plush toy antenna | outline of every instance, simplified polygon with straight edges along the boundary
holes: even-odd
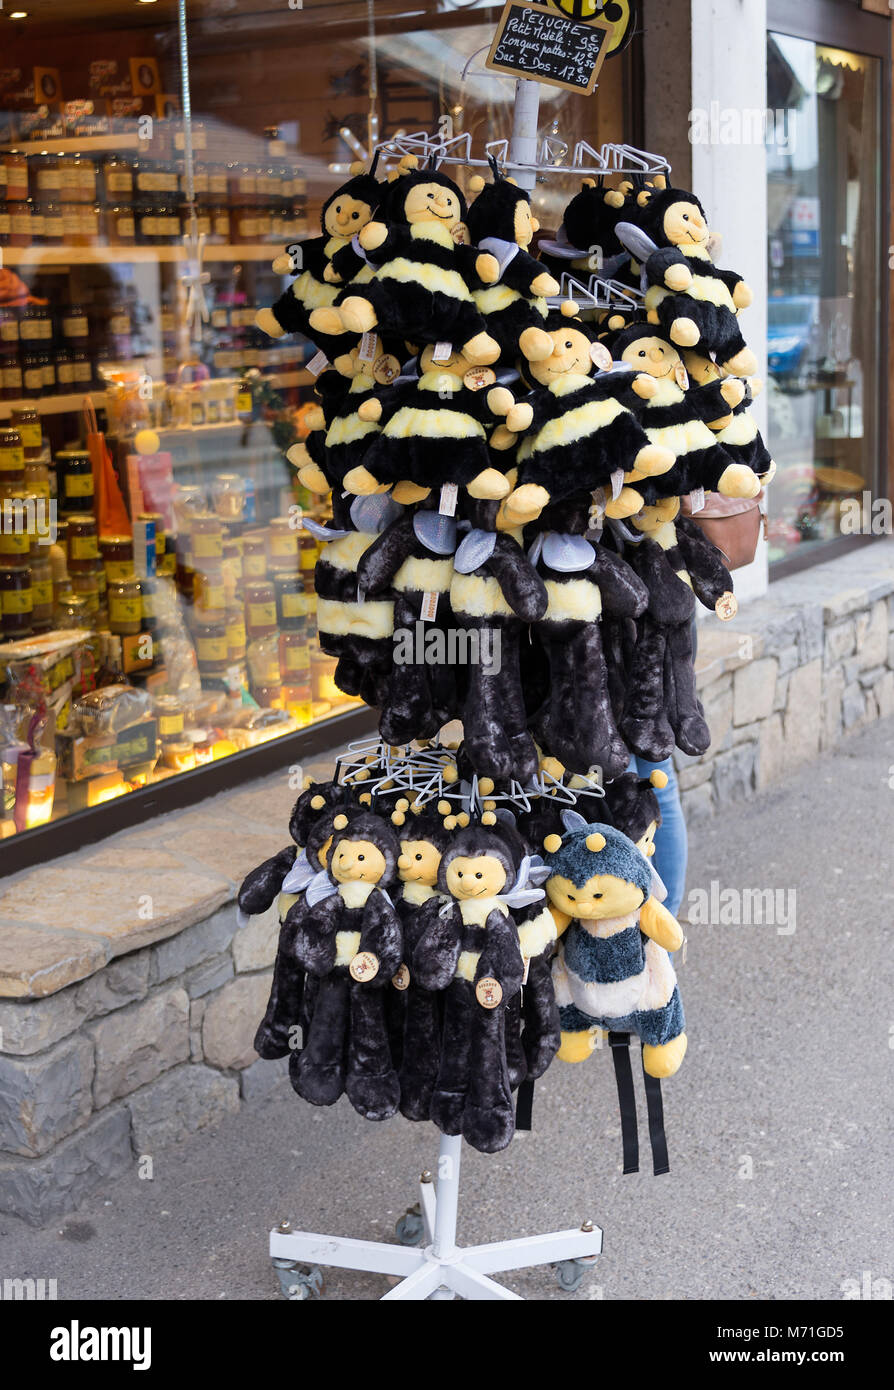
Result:
[[[649,781],[654,788],[659,789],[664,788],[668,783],[668,777],[666,773],[660,770],[654,770],[649,777]]]
[[[598,832],[594,832],[586,837],[586,847],[593,852],[599,852],[606,846],[606,838]]]

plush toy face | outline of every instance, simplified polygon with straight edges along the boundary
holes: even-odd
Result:
[[[325,229],[328,235],[346,238],[351,237],[357,233],[371,220],[373,209],[367,204],[346,194],[336,198],[326,211],[324,218]]]
[[[641,837],[635,842],[638,849],[647,857],[652,857],[655,853],[655,849],[654,838],[657,831],[658,825],[657,821],[652,820],[647,829]]]
[[[684,248],[689,245],[702,245],[707,241],[709,233],[706,220],[697,206],[691,202],[681,200],[672,202],[665,211],[663,219],[663,230],[669,244]]]
[[[405,839],[401,842],[401,851],[398,861],[399,876],[403,882],[416,882],[432,887],[436,886],[441,854],[437,847],[428,841]]]
[[[596,874],[581,885],[576,885],[572,880],[556,874],[547,881],[546,890],[550,901],[567,916],[583,920],[596,920],[625,916],[637,910],[643,903],[645,896],[640,886],[610,875]]]
[[[590,354],[591,344],[590,339],[578,329],[570,326],[552,330],[549,335],[553,342],[552,354],[544,360],[528,363],[527,369],[532,377],[544,386],[557,377],[568,374],[589,375],[593,372],[594,365]]]
[[[429,222],[440,223],[450,232],[461,221],[461,209],[458,196],[444,185],[433,183],[416,183],[408,193],[404,203],[404,212],[407,220],[412,226]]]
[[[331,871],[332,876],[338,883],[363,882],[375,884],[382,878],[386,871],[386,860],[380,849],[370,841],[342,839],[338,845],[332,860]]]
[[[446,870],[446,880],[449,891],[454,898],[464,900],[497,895],[506,885],[506,872],[504,866],[497,859],[487,855],[481,855],[474,857],[458,856],[451,861]]]
[[[521,199],[515,204],[514,215],[514,239],[522,249],[527,249],[530,245],[534,234],[539,228],[539,223],[533,214],[530,205],[526,199]]]
[[[681,357],[674,347],[659,337],[639,337],[625,347],[622,353],[622,359],[638,371],[645,372],[657,378],[673,377],[683,365]]]
[[[424,346],[419,357],[419,365],[420,373],[442,372],[461,377],[467,372],[473,369],[473,364],[465,357],[459,349],[452,349],[449,357],[435,361],[433,355],[437,348],[437,343]]]
[[[631,519],[634,525],[641,531],[648,532],[654,531],[667,522],[672,522],[678,514],[680,507],[680,500],[676,497],[669,497],[649,506],[645,506]]]

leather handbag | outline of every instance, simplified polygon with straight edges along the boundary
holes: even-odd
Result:
[[[755,557],[759,534],[766,521],[761,505],[764,494],[762,490],[754,499],[729,498],[713,492],[705,493],[705,506],[696,512],[692,511],[689,495],[682,497],[681,513],[690,517],[704,532],[707,537],[722,553],[730,571],[751,563]]]

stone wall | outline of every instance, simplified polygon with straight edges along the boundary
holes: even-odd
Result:
[[[274,910],[238,931],[233,903],[169,939],[119,958],[89,978],[43,999],[0,1002],[0,1208],[37,1224],[58,1218],[111,1177],[152,1157],[158,1146],[218,1122],[243,1102],[264,1095],[283,1078],[286,1064],[259,1061],[251,1043],[266,1004],[278,929]]]
[[[690,823],[711,814],[715,807],[752,796],[796,766],[813,758],[878,718],[894,713],[894,542],[884,541],[773,584],[766,596],[743,607],[735,620],[722,626],[711,619],[699,628],[698,684],[713,742],[706,756],[696,759],[675,753],[685,815]]]
[[[117,1174],[131,1169],[136,1179],[158,1147],[209,1126],[285,1082],[286,1063],[258,1061],[251,1043],[267,999],[278,930],[273,910],[238,931],[233,898],[240,879],[252,866],[282,847],[297,769],[291,769],[114,837],[96,848],[7,880],[0,896],[0,1209],[38,1224],[58,1219]],[[704,759],[677,758],[685,812],[690,822],[711,814],[713,808],[754,794],[798,764],[817,757],[847,734],[894,710],[894,543],[887,540],[779,583],[727,625],[710,618],[699,631],[698,680],[714,742]],[[334,753],[303,769],[321,777],[330,767]]]

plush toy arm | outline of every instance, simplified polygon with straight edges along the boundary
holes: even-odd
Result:
[[[722,595],[733,590],[732,576],[724,564],[720,551],[711,543],[698,526],[688,518],[677,519],[677,540],[679,548],[685,560],[695,594],[706,607],[713,608]]]
[[[357,567],[358,590],[367,595],[376,595],[386,589],[413,547],[414,533],[412,516],[401,516],[387,528],[363,554]]]
[[[603,547],[599,547],[590,571],[601,592],[603,611],[614,616],[635,618],[645,611],[649,596],[647,588],[640,578],[621,557]]]
[[[698,418],[709,424],[719,427],[729,422],[731,417],[730,404],[723,393],[722,388],[725,383],[715,380],[696,386],[692,386],[686,394],[687,399]]]
[[[548,605],[547,591],[543,582],[530,563],[522,549],[512,537],[501,534],[497,536],[495,547],[487,566],[498,582],[507,602],[519,618],[528,623],[539,621],[544,615]]]
[[[677,247],[667,247],[654,252],[645,265],[646,276],[650,284],[659,285],[678,293],[685,292],[690,287],[693,278],[690,266],[684,254]]]
[[[345,284],[352,280],[364,265],[365,261],[350,242],[334,254],[329,263],[331,274],[326,277],[330,283],[338,283]]]
[[[443,904],[441,899],[435,897],[422,910],[429,920],[420,935],[408,965],[411,973],[422,988],[433,991],[444,990],[453,978],[461,952],[461,917],[458,909],[452,906],[448,912],[442,912]]]
[[[379,968],[369,985],[380,987],[388,983],[401,964],[403,945],[403,936],[400,921],[393,907],[381,891],[374,890],[368,899],[364,911],[363,922],[358,952],[370,951],[378,958]]]
[[[519,944],[517,928],[513,919],[495,910],[490,913],[487,919],[487,941],[476,968],[475,981],[491,976],[502,985],[504,999],[515,994],[521,986],[524,974],[524,964]]]
[[[523,250],[519,250],[506,267],[501,278],[501,283],[525,296],[543,297],[558,294],[560,286],[545,266]]]
[[[384,223],[377,221],[369,221],[358,235],[359,242],[371,262],[379,265],[391,257],[402,246],[408,246],[411,239],[408,232],[403,228],[390,228]]]
[[[640,911],[639,923],[641,931],[670,953],[674,952],[682,945],[683,933],[679,923],[667,909],[652,896],[644,904]]]
[[[268,910],[281,890],[282,883],[294,863],[298,848],[293,843],[251,871],[244,879],[238,892],[237,901],[240,910],[248,915],[256,915]]]
[[[560,910],[560,909],[551,903],[547,905],[556,925],[557,935],[560,938],[574,919]]]
[[[715,268],[715,273],[726,285],[730,291],[736,309],[747,308],[753,301],[753,292],[742,276],[734,271]]]
[[[335,896],[323,900],[311,907],[304,898],[299,899],[289,911],[285,920],[292,932],[292,952],[296,961],[310,974],[321,977],[329,973],[335,965],[337,922],[342,900]]]
[[[695,606],[692,591],[676,574],[668,562],[665,551],[655,542],[648,538],[633,549],[630,559],[649,594],[648,611],[653,620],[660,625],[675,625],[690,619]]]

